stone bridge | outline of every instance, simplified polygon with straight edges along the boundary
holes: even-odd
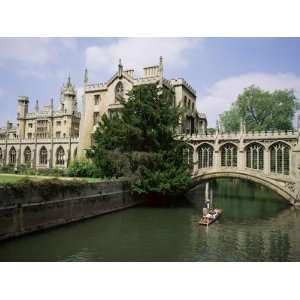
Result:
[[[215,178],[239,178],[258,183],[274,191],[283,197],[293,205],[300,205],[300,130],[296,131],[249,132],[242,130],[240,132],[234,133],[223,133],[218,131],[214,134],[184,135],[180,137],[188,144],[185,154],[191,168],[191,172],[196,185],[200,181],[209,180]]]

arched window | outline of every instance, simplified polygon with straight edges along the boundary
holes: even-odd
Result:
[[[77,157],[77,148],[75,148],[73,156],[74,159],[78,158]]]
[[[39,160],[41,165],[46,165],[47,163],[48,157],[47,159],[48,154],[47,149],[43,146],[40,151]]]
[[[187,98],[188,97],[184,96],[184,107],[187,107]]]
[[[253,143],[247,146],[246,155],[246,164],[247,168],[250,168],[258,170],[263,170],[264,166],[264,147],[261,145],[257,143]]]
[[[115,88],[115,99],[116,101],[123,98],[124,96],[124,90],[122,82],[118,82],[118,83]]]
[[[31,162],[31,151],[29,147],[26,147],[24,151],[24,163],[27,164]]]
[[[14,147],[12,147],[9,152],[9,163],[11,164],[15,164],[16,162],[16,151]]]
[[[191,171],[193,168],[193,148],[190,146],[186,146],[183,150],[184,159],[187,163]]]
[[[199,168],[205,168],[212,167],[213,163],[213,148],[211,145],[207,144],[202,144],[198,149],[198,164]]]
[[[277,173],[281,173],[287,175],[289,174],[290,166],[290,148],[287,144],[280,142],[278,142],[270,146],[270,162],[271,172]]]
[[[65,159],[65,152],[63,148],[63,147],[60,146],[57,150],[56,153],[56,164],[59,165],[64,165]]]
[[[3,155],[2,148],[0,148],[0,163],[2,163],[3,159]]]
[[[235,144],[226,144],[221,147],[221,166],[224,167],[237,167],[237,146],[233,145]]]
[[[98,94],[96,95],[94,95],[94,105],[97,105],[95,106],[99,105],[100,101],[100,95]]]
[[[189,98],[188,103],[188,107],[190,110],[191,103]]]

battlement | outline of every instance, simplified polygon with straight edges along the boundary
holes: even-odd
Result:
[[[146,67],[144,69],[144,77],[155,77],[160,75],[160,69],[158,65],[154,65],[156,66],[152,66]]]
[[[170,82],[172,85],[173,87],[182,85],[188,90],[196,97],[196,90],[193,88],[192,87],[186,80],[182,78],[177,78],[179,79],[171,79]]]
[[[279,130],[275,131],[252,131],[244,133],[239,131],[235,132],[227,132],[229,133],[218,132],[210,134],[209,133],[207,134],[203,133],[190,135],[181,135],[182,137],[186,136],[190,139],[193,140],[212,139],[216,140],[217,139],[241,139],[239,138],[248,139],[279,139],[277,140],[289,138],[296,139],[297,139],[299,135],[298,131],[294,130],[284,131]]]

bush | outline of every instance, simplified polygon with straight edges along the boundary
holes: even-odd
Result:
[[[8,165],[4,165],[0,167],[0,171],[3,173],[14,173],[15,166],[12,164],[6,164]]]
[[[66,175],[72,177],[93,177],[97,178],[98,177],[102,177],[101,173],[92,162],[86,159],[80,159],[76,160],[72,160],[66,172]]]

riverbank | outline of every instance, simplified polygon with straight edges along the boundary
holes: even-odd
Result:
[[[55,178],[47,178],[39,180],[35,177],[35,181],[28,178],[23,178],[23,180],[16,180],[0,184],[0,240],[2,240],[70,223],[134,206],[140,203],[142,199],[139,199],[129,192],[127,181],[121,180],[90,182],[82,180],[62,180]]]

